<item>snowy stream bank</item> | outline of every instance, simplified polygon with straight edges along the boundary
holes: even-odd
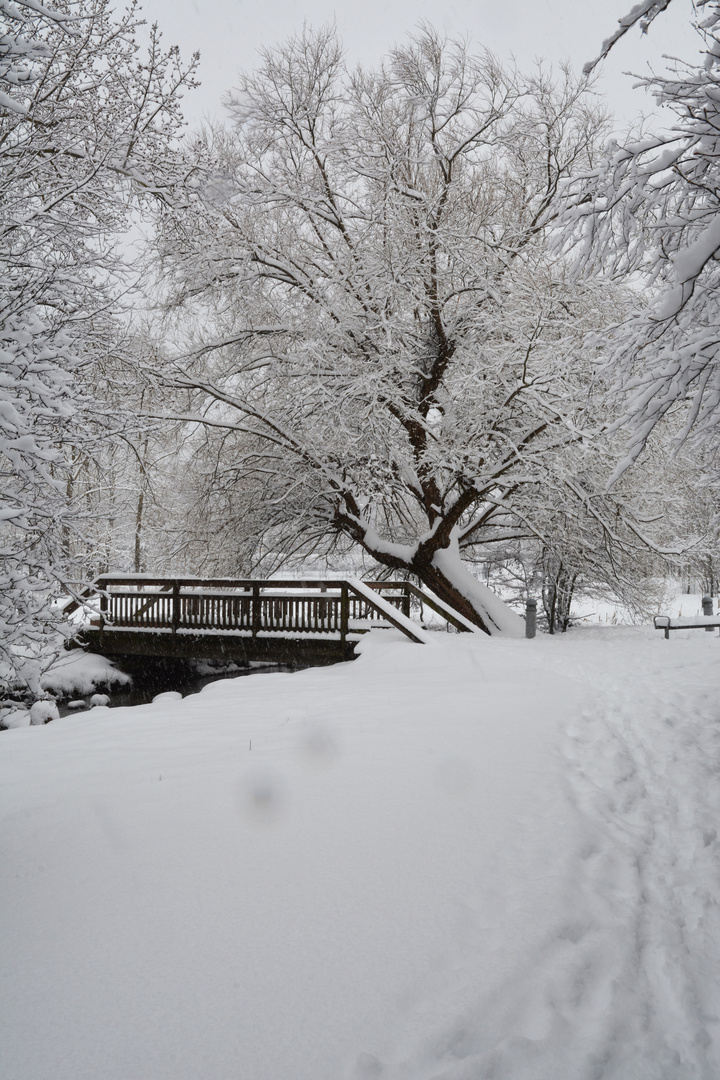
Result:
[[[151,703],[161,693],[175,693],[179,698],[195,694],[212,682],[254,674],[301,670],[308,663],[291,665],[262,662],[250,662],[242,665],[231,663],[226,664],[201,661],[175,661],[164,659],[137,658],[128,662],[128,670],[124,670],[103,656],[79,649],[73,649],[59,657],[41,679],[42,689],[51,697],[46,701],[39,701],[31,708],[25,704],[0,712],[0,731],[43,723],[103,704],[114,709]]]
[[[199,693],[210,683],[250,675],[297,670],[292,666],[256,662],[242,666],[235,664],[213,666],[204,662],[174,663],[161,662],[153,664],[146,660],[134,667],[131,676],[115,668],[113,674],[124,678],[108,685],[102,682],[98,684],[105,699],[102,703],[112,709],[149,704],[160,694],[171,692],[182,698]],[[94,707],[97,703],[97,686],[91,692],[85,691],[80,699],[75,693],[61,693],[58,707],[60,716],[66,716],[81,709]]]
[[[440,635],[433,645],[368,640],[358,661],[333,667],[214,683],[195,696],[126,709],[99,709],[3,735],[0,780],[2,884],[0,1073],[15,1080],[351,1080],[585,1080],[715,1080],[720,1073],[720,782],[720,641],[701,632],[667,642],[651,631],[612,627],[578,630],[562,638],[523,641]]]

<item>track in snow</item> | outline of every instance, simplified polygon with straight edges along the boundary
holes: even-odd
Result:
[[[597,1065],[591,1075],[602,1077],[710,1078],[720,1076],[720,907],[720,865],[717,829],[720,822],[720,685],[709,686],[691,659],[688,667],[667,662],[677,657],[648,648],[645,668],[638,672],[634,662],[615,657],[616,684],[606,691],[597,675],[590,678],[598,700],[569,732],[576,754],[570,777],[577,806],[594,834],[586,851],[584,885],[597,904],[596,921],[608,928],[608,942],[615,959],[607,1012],[596,1052]],[[681,642],[681,655],[687,658],[692,642]]]
[[[578,826],[576,843],[568,855],[566,880],[559,884],[557,917],[540,946],[528,953],[523,971],[489,990],[483,972],[488,960],[481,947],[460,960],[455,974],[423,1010],[429,1026],[421,1035],[417,1016],[393,1067],[361,1055],[352,1080],[716,1080],[720,1075],[720,655],[717,641],[678,641],[658,650],[659,642],[629,639],[627,653],[620,639],[577,642],[575,678],[584,685],[584,702],[565,725],[564,757],[568,800]],[[563,670],[574,653],[563,651]]]

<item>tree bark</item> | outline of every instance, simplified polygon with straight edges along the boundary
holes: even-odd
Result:
[[[514,612],[491,590],[478,581],[461,560],[455,531],[450,528],[450,539],[446,539],[447,534],[438,529],[429,537],[413,546],[396,545],[385,547],[373,542],[367,533],[358,528],[357,522],[344,516],[345,532],[358,542],[378,562],[390,568],[410,573],[444,602],[485,633],[490,635],[501,633],[511,636],[524,636],[524,621]]]
[[[141,487],[138,497],[136,511],[134,543],[134,568],[136,574],[142,572],[142,528],[143,522],[144,492]]]
[[[543,569],[544,579],[542,589],[543,604],[548,624],[548,632],[552,635],[558,631],[562,633],[566,632],[570,619],[570,612],[577,574],[566,569],[562,562],[546,552],[543,561]]]
[[[425,586],[429,589],[443,602],[447,604],[487,634],[491,634],[488,622],[476,609],[472,603],[449,578],[430,561],[426,559],[413,560],[409,568]]]

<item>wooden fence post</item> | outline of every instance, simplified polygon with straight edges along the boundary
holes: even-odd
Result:
[[[104,646],[104,631],[106,619],[106,615],[108,610],[108,595],[106,587],[105,589],[101,589],[100,596],[100,605],[99,634],[101,646]]]
[[[347,583],[343,582],[341,586],[340,625],[340,629],[341,643],[344,651],[348,631],[349,617],[349,596]]]
[[[252,611],[251,615],[252,623],[252,636],[256,637],[261,627],[261,612],[260,589],[259,585],[253,585],[252,590]]]
[[[171,625],[172,633],[175,634],[179,626],[180,620],[180,608],[179,599],[180,587],[179,582],[174,582],[172,588],[171,617]]]
[[[536,634],[537,600],[529,597],[526,602],[525,633],[526,638],[534,638]]]

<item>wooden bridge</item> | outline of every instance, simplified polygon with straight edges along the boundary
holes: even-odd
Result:
[[[414,585],[404,581],[364,582],[353,578],[329,580],[249,580],[152,577],[145,575],[102,575],[83,595],[67,604],[63,612],[79,625],[74,641],[108,657],[150,657],[212,659],[241,662],[253,661],[329,663],[354,657],[354,648],[364,633],[375,627],[394,627],[416,643],[425,643],[429,637],[422,625],[423,607],[428,607],[459,631],[478,631],[464,617]]]

